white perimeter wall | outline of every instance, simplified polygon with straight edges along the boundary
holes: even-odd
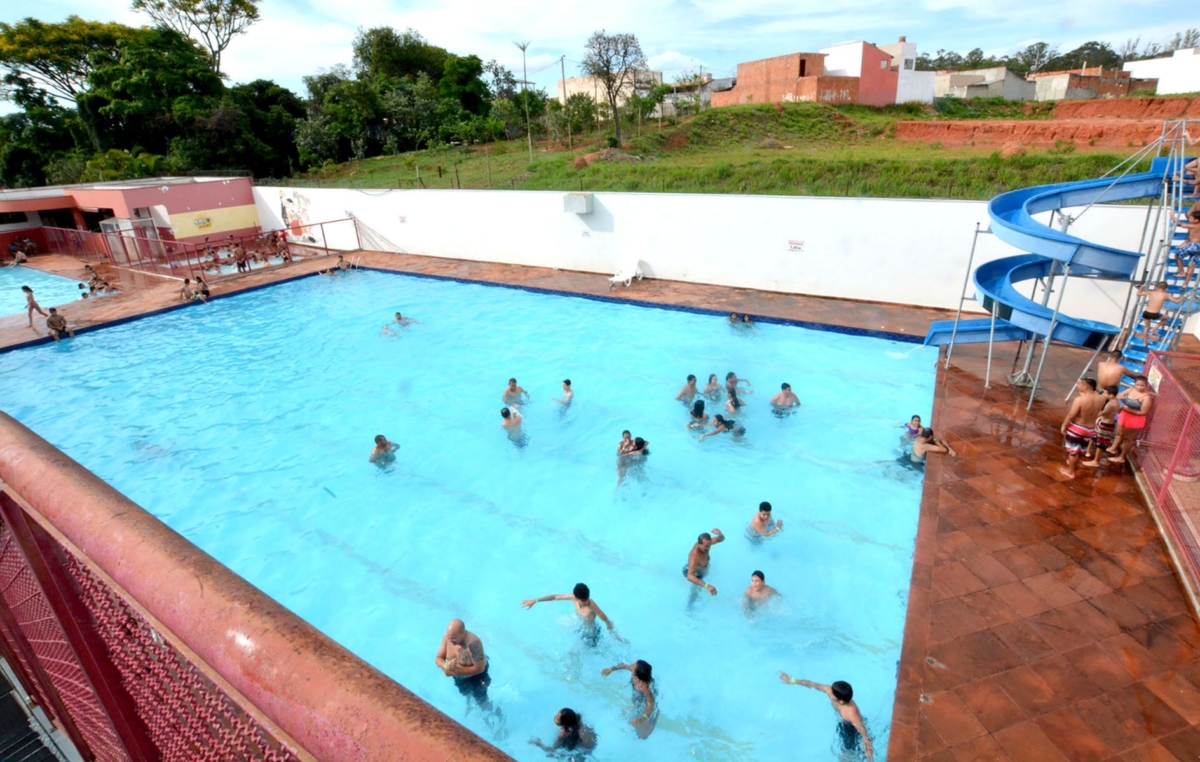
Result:
[[[641,260],[648,277],[802,294],[954,309],[958,304],[977,222],[987,229],[986,202],[927,200],[623,193],[593,193],[593,212],[585,215],[564,212],[564,192],[316,189],[257,187],[255,193],[263,229],[281,227],[281,194],[301,196],[311,222],[357,217],[406,253],[613,274],[630,260]],[[1142,207],[1095,206],[1084,213],[1070,231],[1084,239],[1137,250],[1146,214]],[[1119,283],[1072,279],[1064,298],[1064,313],[1119,324],[1127,286]],[[974,264],[1020,252],[990,235],[980,235]],[[330,235],[330,247],[355,248],[354,234],[348,225],[338,225]]]
[[[1162,95],[1200,91],[1200,49],[1192,48],[1173,52],[1172,57],[1130,62],[1123,64],[1123,70],[1131,73],[1133,78],[1158,78],[1156,93]]]

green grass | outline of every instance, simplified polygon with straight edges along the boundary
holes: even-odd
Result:
[[[892,125],[897,119],[932,118],[936,109],[910,105],[879,108],[801,103],[797,104],[740,106],[709,110],[676,126],[647,123],[626,131],[626,148],[615,161],[594,158],[604,147],[604,133],[587,135],[570,150],[551,141],[537,142],[532,163],[523,141],[440,149],[370,159],[329,168],[285,183],[331,187],[388,188],[507,188],[523,190],[586,190],[971,199],[986,199],[1011,188],[1097,177],[1125,158],[1117,154],[1056,148],[1003,158],[990,147],[967,146],[948,148],[935,144],[899,142],[892,139]],[[984,103],[992,115],[1024,104]],[[595,159],[586,167],[575,169],[576,158],[587,154]]]

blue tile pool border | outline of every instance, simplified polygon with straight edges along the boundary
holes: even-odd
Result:
[[[503,283],[445,275],[396,270],[378,267],[360,267],[354,269],[409,277],[517,290],[538,294],[577,298],[608,303],[710,316],[726,316],[726,311],[679,305],[666,304],[608,295],[592,294],[533,286]],[[859,328],[803,320],[755,315],[753,320],[757,323],[782,325],[853,336],[873,338],[912,344],[923,344],[923,337],[917,335]],[[197,302],[183,302],[161,308],[75,329],[76,336],[105,329],[195,306]],[[309,277],[320,276],[319,272],[297,274],[270,282],[241,289],[235,292],[211,295],[208,302],[234,297]],[[55,342],[49,335],[39,337],[0,349],[0,354]]]

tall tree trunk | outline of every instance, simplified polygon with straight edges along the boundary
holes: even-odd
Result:
[[[617,145],[618,149],[622,143],[619,111],[618,111],[615,94],[609,94],[609,101]]]

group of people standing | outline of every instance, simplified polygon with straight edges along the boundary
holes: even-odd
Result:
[[[1123,353],[1114,349],[1097,367],[1097,379],[1082,378],[1077,381],[1076,392],[1060,427],[1068,462],[1059,471],[1070,480],[1076,477],[1078,465],[1095,469],[1105,460],[1110,463],[1123,464],[1146,421],[1155,400],[1145,375],[1134,375],[1134,384],[1121,392],[1119,383],[1127,370],[1120,362]]]

